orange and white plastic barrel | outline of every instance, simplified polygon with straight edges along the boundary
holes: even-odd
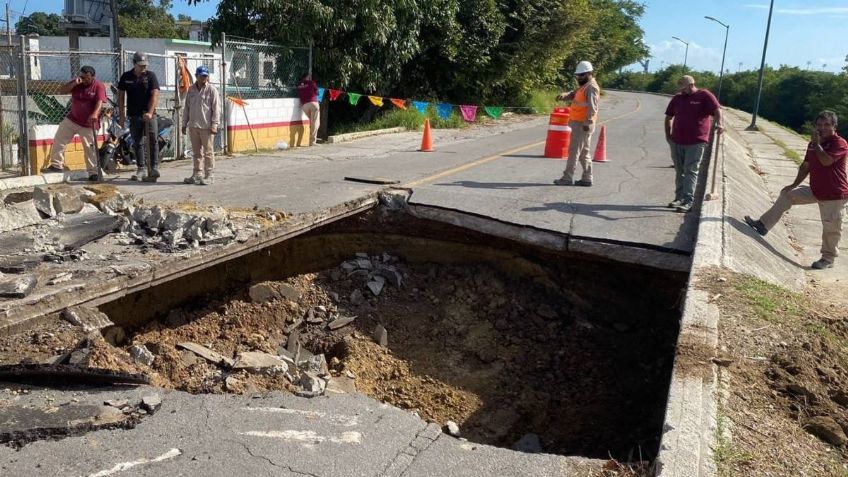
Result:
[[[563,159],[567,159],[571,133],[571,129],[568,125],[570,114],[569,108],[562,107],[558,107],[551,113],[547,135],[544,156],[548,158]]]

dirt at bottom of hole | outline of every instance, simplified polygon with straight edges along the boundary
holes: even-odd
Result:
[[[248,289],[227,297],[216,296],[177,310],[132,332],[128,343],[120,348],[99,348],[92,356],[90,365],[131,372],[146,371],[158,386],[196,393],[247,393],[296,388],[286,378],[231,372],[176,346],[184,342],[197,343],[231,359],[248,350],[275,354],[297,333],[305,351],[326,354],[332,379],[353,379],[356,390],[443,425],[449,419],[459,424],[463,436],[474,442],[510,447],[529,434],[536,434],[541,452],[602,458],[612,456],[626,462],[653,458],[658,446],[676,332],[676,313],[639,294],[628,301],[620,291],[616,299],[586,305],[574,276],[569,291],[555,290],[480,266],[454,267],[403,263],[386,256],[355,259],[338,268],[266,283],[267,300],[252,295]],[[386,282],[376,297],[369,287],[380,267],[391,267],[403,281],[399,288]],[[156,358],[150,368],[133,363],[127,352],[131,345],[145,345]],[[377,324],[388,330],[388,347],[380,347],[371,337]],[[351,324],[332,331],[327,325],[338,317],[355,317]],[[613,471],[628,475],[625,466]]]

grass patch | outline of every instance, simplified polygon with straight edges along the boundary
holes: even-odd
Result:
[[[785,289],[750,276],[743,276],[733,287],[740,293],[740,297],[760,319],[771,322],[785,321],[788,315],[792,317],[798,317],[801,312],[800,302],[804,297]]]
[[[716,430],[716,441],[714,449],[714,456],[718,469],[718,473],[719,477],[733,477],[733,470],[737,465],[752,461],[752,453],[737,449],[733,445],[728,427],[730,420],[724,408],[723,404],[719,403],[717,411]]]
[[[391,109],[383,111],[373,120],[367,123],[355,123],[340,125],[335,129],[334,134],[341,134],[399,127],[403,127],[411,131],[422,129],[425,117],[430,119],[431,127],[438,129],[455,129],[467,127],[468,124],[455,110],[448,119],[443,119],[438,116],[435,106],[431,105],[427,110],[426,115],[422,115],[413,106],[406,110],[400,109]],[[478,113],[478,122],[481,118]]]
[[[557,106],[564,106],[564,103],[556,102],[556,96],[561,92],[555,89],[541,89],[532,91],[526,105],[530,108],[534,114],[548,114]]]
[[[783,156],[791,160],[799,166],[803,161],[802,156],[797,152],[786,145],[786,143],[768,134],[763,132],[763,134],[774,142],[778,146],[783,150]]]

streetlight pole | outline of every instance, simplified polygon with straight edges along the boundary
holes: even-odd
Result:
[[[724,71],[725,58],[730,26],[713,17],[709,16],[705,16],[705,19],[711,20],[721,25],[726,28],[726,33],[723,52],[720,73],[717,95],[717,98],[720,104],[721,102],[721,93],[722,83]]]
[[[684,59],[683,68],[683,69],[685,73],[688,56],[688,49],[689,43],[675,36],[671,37],[677,40],[684,44],[686,46]]]
[[[756,121],[761,97],[764,75],[764,71],[768,40],[773,9],[774,0],[770,0],[770,4],[763,50],[761,65],[759,73],[758,88],[754,110],[752,114],[752,121],[747,130],[754,131],[758,131],[759,129],[756,124]]]

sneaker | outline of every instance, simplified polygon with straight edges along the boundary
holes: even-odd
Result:
[[[745,223],[755,230],[759,235],[764,236],[769,232],[764,225],[760,220],[755,220],[749,216],[745,216],[744,219]]]
[[[193,175],[189,177],[184,179],[182,183],[187,184],[200,185],[202,180],[200,176],[198,175]]]
[[[690,202],[680,202],[675,208],[676,211],[680,213],[686,213],[690,211],[692,207],[692,203]]]
[[[812,263],[811,267],[814,269],[821,270],[828,269],[833,267],[833,262],[830,261],[823,258],[822,258],[817,261],[813,263]]]
[[[146,168],[140,167],[139,167],[136,172],[136,173],[131,176],[130,179],[132,181],[142,181],[147,177],[147,173]]]
[[[576,181],[574,184],[578,186],[589,187],[593,186],[592,185],[592,181],[584,180],[581,179],[581,180]]]
[[[573,180],[569,180],[562,178],[553,181],[554,185],[565,186],[571,186],[575,185]]]
[[[42,168],[41,172],[44,173],[62,173],[65,171],[61,168],[59,168],[52,165],[49,166],[44,168]]]
[[[670,208],[674,209],[680,205],[682,204],[682,200],[676,199],[666,205]]]
[[[200,185],[213,185],[214,183],[214,176],[210,174],[200,180]]]
[[[158,169],[152,169],[150,173],[147,177],[143,178],[142,181],[147,182],[157,182],[157,181],[160,176]]]

